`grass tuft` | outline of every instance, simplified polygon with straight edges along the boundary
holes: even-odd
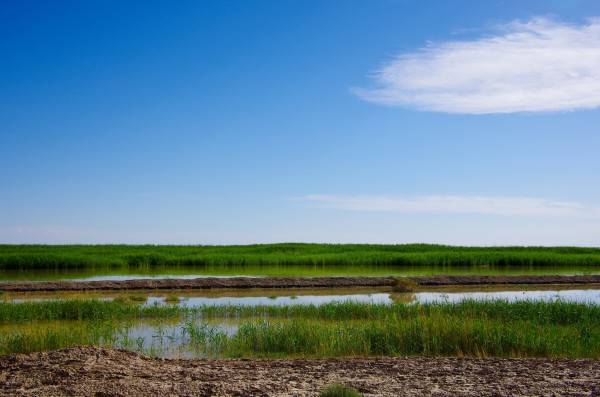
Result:
[[[406,277],[395,277],[394,279],[393,290],[395,292],[414,292],[418,286],[418,283],[411,279]]]

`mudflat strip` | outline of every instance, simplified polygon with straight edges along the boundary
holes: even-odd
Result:
[[[21,291],[25,292],[46,291],[75,291],[98,290],[136,290],[209,289],[235,288],[239,289],[262,288],[309,288],[332,287],[373,287],[392,286],[394,282],[394,277],[316,277],[312,278],[300,277],[269,277],[265,278],[243,277],[227,278],[166,279],[145,279],[110,281],[69,281],[35,282],[18,282],[0,283],[0,291]],[[525,276],[484,276],[472,275],[470,276],[437,276],[409,277],[419,284],[425,286],[464,285],[515,285],[519,284],[540,285],[570,285],[600,284],[600,275],[581,275],[571,276],[549,275]]]
[[[255,396],[316,396],[324,386],[334,383],[342,383],[355,388],[367,396],[600,396],[600,361],[591,359],[557,359],[433,358],[429,357],[383,358],[284,359],[182,360],[156,359],[130,352],[92,347],[77,347],[53,352],[0,356],[0,396]]]

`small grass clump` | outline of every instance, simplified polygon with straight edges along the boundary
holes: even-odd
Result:
[[[355,389],[345,385],[341,384],[332,384],[334,385],[327,386],[320,392],[319,396],[322,397],[361,397],[363,396],[360,392]]]
[[[413,292],[417,289],[418,285],[418,283],[411,279],[407,277],[395,277],[394,280],[393,287],[393,291],[396,292]]]

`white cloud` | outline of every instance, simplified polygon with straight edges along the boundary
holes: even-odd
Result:
[[[464,214],[478,214],[508,216],[557,216],[568,217],[597,216],[597,209],[584,207],[581,203],[550,200],[537,198],[519,197],[469,196],[429,196],[409,197],[387,196],[372,196],[360,195],[354,196],[332,195],[309,195],[296,199],[320,208],[327,208],[340,210],[357,211],[415,213]]]
[[[527,22],[516,22],[498,27],[496,35],[471,41],[446,42],[431,44],[416,52],[401,54],[372,75],[378,88],[354,90],[361,98],[375,103],[451,113],[474,114],[527,112],[553,112],[595,108],[600,107],[600,18],[590,19],[588,23],[580,25],[570,25],[543,18],[535,18]]]

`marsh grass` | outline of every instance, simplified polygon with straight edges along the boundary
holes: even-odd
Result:
[[[62,299],[64,300],[30,301],[17,303],[7,302],[0,302],[0,324],[19,322],[50,320],[124,320],[158,318],[174,318],[184,316],[215,319],[274,318],[326,320],[331,321],[360,320],[393,321],[412,318],[420,315],[427,316],[436,315],[461,318],[478,318],[482,317],[507,322],[520,320],[530,321],[544,325],[555,324],[563,325],[600,322],[600,305],[566,302],[558,300],[552,302],[536,301],[524,301],[510,302],[502,300],[487,301],[465,300],[458,303],[392,304],[375,304],[352,301],[326,303],[319,305],[283,305],[279,306],[267,305],[205,305],[194,307],[185,307],[170,305],[143,305],[115,300],[83,299]]]
[[[293,320],[288,322],[262,321],[243,323],[229,343],[230,351],[237,356],[286,356],[304,355],[317,357],[340,356],[396,356],[400,355],[498,357],[597,357],[600,353],[599,333],[597,329],[584,334],[585,326],[543,326],[525,321],[506,323],[481,319],[450,318],[443,316],[420,316],[415,318],[393,323],[383,323],[374,321],[360,322],[339,322],[327,323],[311,320]]]
[[[421,267],[426,266],[443,267],[490,267],[494,268],[564,266],[568,267],[587,266],[600,266],[600,248],[552,247],[462,247],[420,244],[401,245],[335,244],[310,244],[287,243],[241,246],[215,246],[89,245],[54,246],[48,245],[0,245],[0,269],[9,270],[50,269],[117,268],[134,268],[139,269],[163,267],[183,267],[198,266],[205,267],[288,266],[325,267],[332,266],[366,266]]]
[[[47,350],[83,344],[123,347],[151,354],[161,354],[159,349],[183,351],[204,357],[281,357],[296,356],[319,357],[344,356],[392,356],[403,355],[497,357],[600,357],[600,306],[560,302],[466,301],[454,304],[436,303],[415,305],[397,304],[370,304],[354,302],[334,303],[320,305],[258,306],[203,306],[190,308],[167,305],[137,305],[111,301],[87,300],[66,300],[52,302],[0,303],[0,354]],[[136,324],[149,320],[170,321],[157,327],[156,340],[149,343],[132,332]],[[223,321],[235,324],[236,332],[226,332],[216,324]]]
[[[63,320],[97,321],[110,320],[126,320],[156,318],[171,318],[179,316],[183,313],[183,309],[173,306],[165,307],[153,305],[140,305],[117,299],[111,301],[94,299],[64,299],[66,300],[30,301],[18,303],[0,302],[0,324],[36,321]]]

